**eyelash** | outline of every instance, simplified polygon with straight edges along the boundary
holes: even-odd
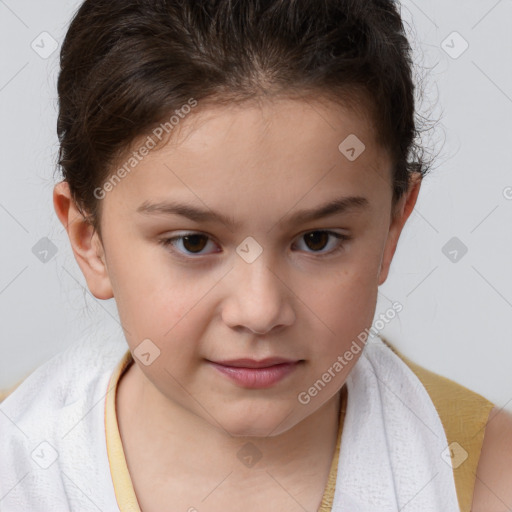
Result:
[[[187,232],[185,234],[173,237],[160,239],[159,243],[163,246],[182,258],[189,260],[199,259],[202,255],[202,254],[190,256],[185,255],[181,252],[171,247],[176,240],[183,240],[186,236],[197,235],[207,237],[209,241],[212,238],[202,232]],[[339,245],[334,249],[326,253],[320,253],[315,257],[319,258],[332,256],[338,253],[344,249],[344,245],[343,242],[350,241],[351,237],[347,235],[327,230],[312,230],[301,235],[301,238],[312,233],[326,233],[336,238],[340,241]],[[315,252],[307,254],[311,254],[315,255]]]

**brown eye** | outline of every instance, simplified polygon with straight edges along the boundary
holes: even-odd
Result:
[[[207,241],[207,237],[204,235],[188,235],[182,237],[183,243],[183,247],[188,251],[193,253],[200,252],[206,245]]]
[[[348,235],[327,230],[315,230],[301,236],[299,240],[307,247],[301,251],[321,257],[333,255],[341,251],[345,248],[344,242],[352,238]],[[191,260],[196,256],[204,256],[215,253],[215,251],[207,252],[205,249],[209,243],[215,244],[209,235],[198,233],[189,232],[182,235],[162,239],[158,242],[180,257],[187,258]],[[327,251],[323,250],[330,245],[331,249]],[[335,241],[338,243],[331,243]]]
[[[186,234],[169,238],[160,239],[160,243],[165,247],[169,247],[171,250],[179,255],[186,257],[189,255],[198,255],[209,254],[206,252],[202,252],[211,240],[209,236],[201,233],[186,233]]]
[[[351,236],[327,230],[316,230],[305,234],[300,237],[299,242],[303,241],[306,248],[304,252],[312,254],[318,253],[319,257],[332,255],[344,249],[343,241],[349,241]],[[328,244],[331,239],[337,239],[337,243]],[[325,247],[331,245],[331,251],[324,251]]]
[[[313,250],[317,251],[318,250],[322,250],[328,242],[330,236],[327,232],[323,231],[315,231],[305,235],[304,238],[308,247]]]

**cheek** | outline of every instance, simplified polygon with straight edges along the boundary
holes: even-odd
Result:
[[[153,270],[129,276],[123,283],[117,300],[120,319],[125,329],[125,336],[129,346],[135,356],[141,351],[144,343],[152,350],[158,353],[158,358],[150,366],[142,368],[152,381],[160,379],[167,381],[172,374],[181,382],[186,382],[187,376],[192,374],[201,357],[205,356],[202,343],[209,318],[201,299],[213,284],[209,278],[203,285],[195,285],[181,273],[175,270],[163,276],[160,272],[156,278]]]
[[[172,330],[186,314],[197,300],[198,292],[191,288],[186,278],[180,270],[168,264],[159,252],[165,252],[164,248],[157,248],[153,247],[142,250],[133,249],[128,251],[119,244],[109,253],[108,270],[120,319],[129,337],[134,343],[143,338],[167,339]]]
[[[157,344],[162,347],[174,343],[176,337],[189,337],[191,328],[200,328],[199,319],[193,319],[197,314],[194,307],[198,302],[197,294],[183,286],[177,279],[166,285],[165,281],[161,279],[155,282],[146,281],[140,288],[140,293],[135,291],[140,283],[134,283],[131,287],[128,281],[124,287],[124,291],[117,302],[120,319],[129,331],[133,339],[149,338],[154,339]]]
[[[375,306],[378,288],[377,271],[379,259],[377,253],[367,257],[355,253],[352,258],[341,263],[339,267],[331,272],[323,273],[313,280],[308,279],[304,281],[305,287],[297,292],[307,305],[311,304],[313,311],[317,312],[321,318],[328,318],[333,325],[349,325],[366,321],[371,321],[373,317],[368,318]]]
[[[360,347],[366,339],[365,332],[372,324],[376,308],[378,289],[375,272],[370,272],[367,267],[372,261],[359,261],[358,265],[348,266],[342,271],[334,274],[334,278],[327,278],[312,289],[299,291],[300,297],[305,297],[302,313],[307,318],[312,332],[316,333],[314,356],[319,362],[320,366],[330,367],[337,357],[348,351],[354,342]],[[353,354],[353,360],[343,363],[347,368],[351,368],[358,356]]]

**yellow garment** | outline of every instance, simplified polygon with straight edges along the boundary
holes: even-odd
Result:
[[[121,376],[133,361],[133,357],[128,349],[111,378],[108,388],[105,404],[105,426],[107,450],[116,498],[119,508],[121,512],[141,512],[138,503],[129,474],[120,436],[116,414],[115,402],[118,382]]]

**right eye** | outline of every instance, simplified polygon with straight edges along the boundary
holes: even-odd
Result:
[[[186,255],[204,255],[201,252],[206,245],[210,237],[204,234],[196,232],[188,232],[184,234],[159,240],[164,247],[174,246],[170,250],[181,256],[190,257]],[[176,250],[174,247],[181,246],[188,252],[184,252],[180,249]]]

